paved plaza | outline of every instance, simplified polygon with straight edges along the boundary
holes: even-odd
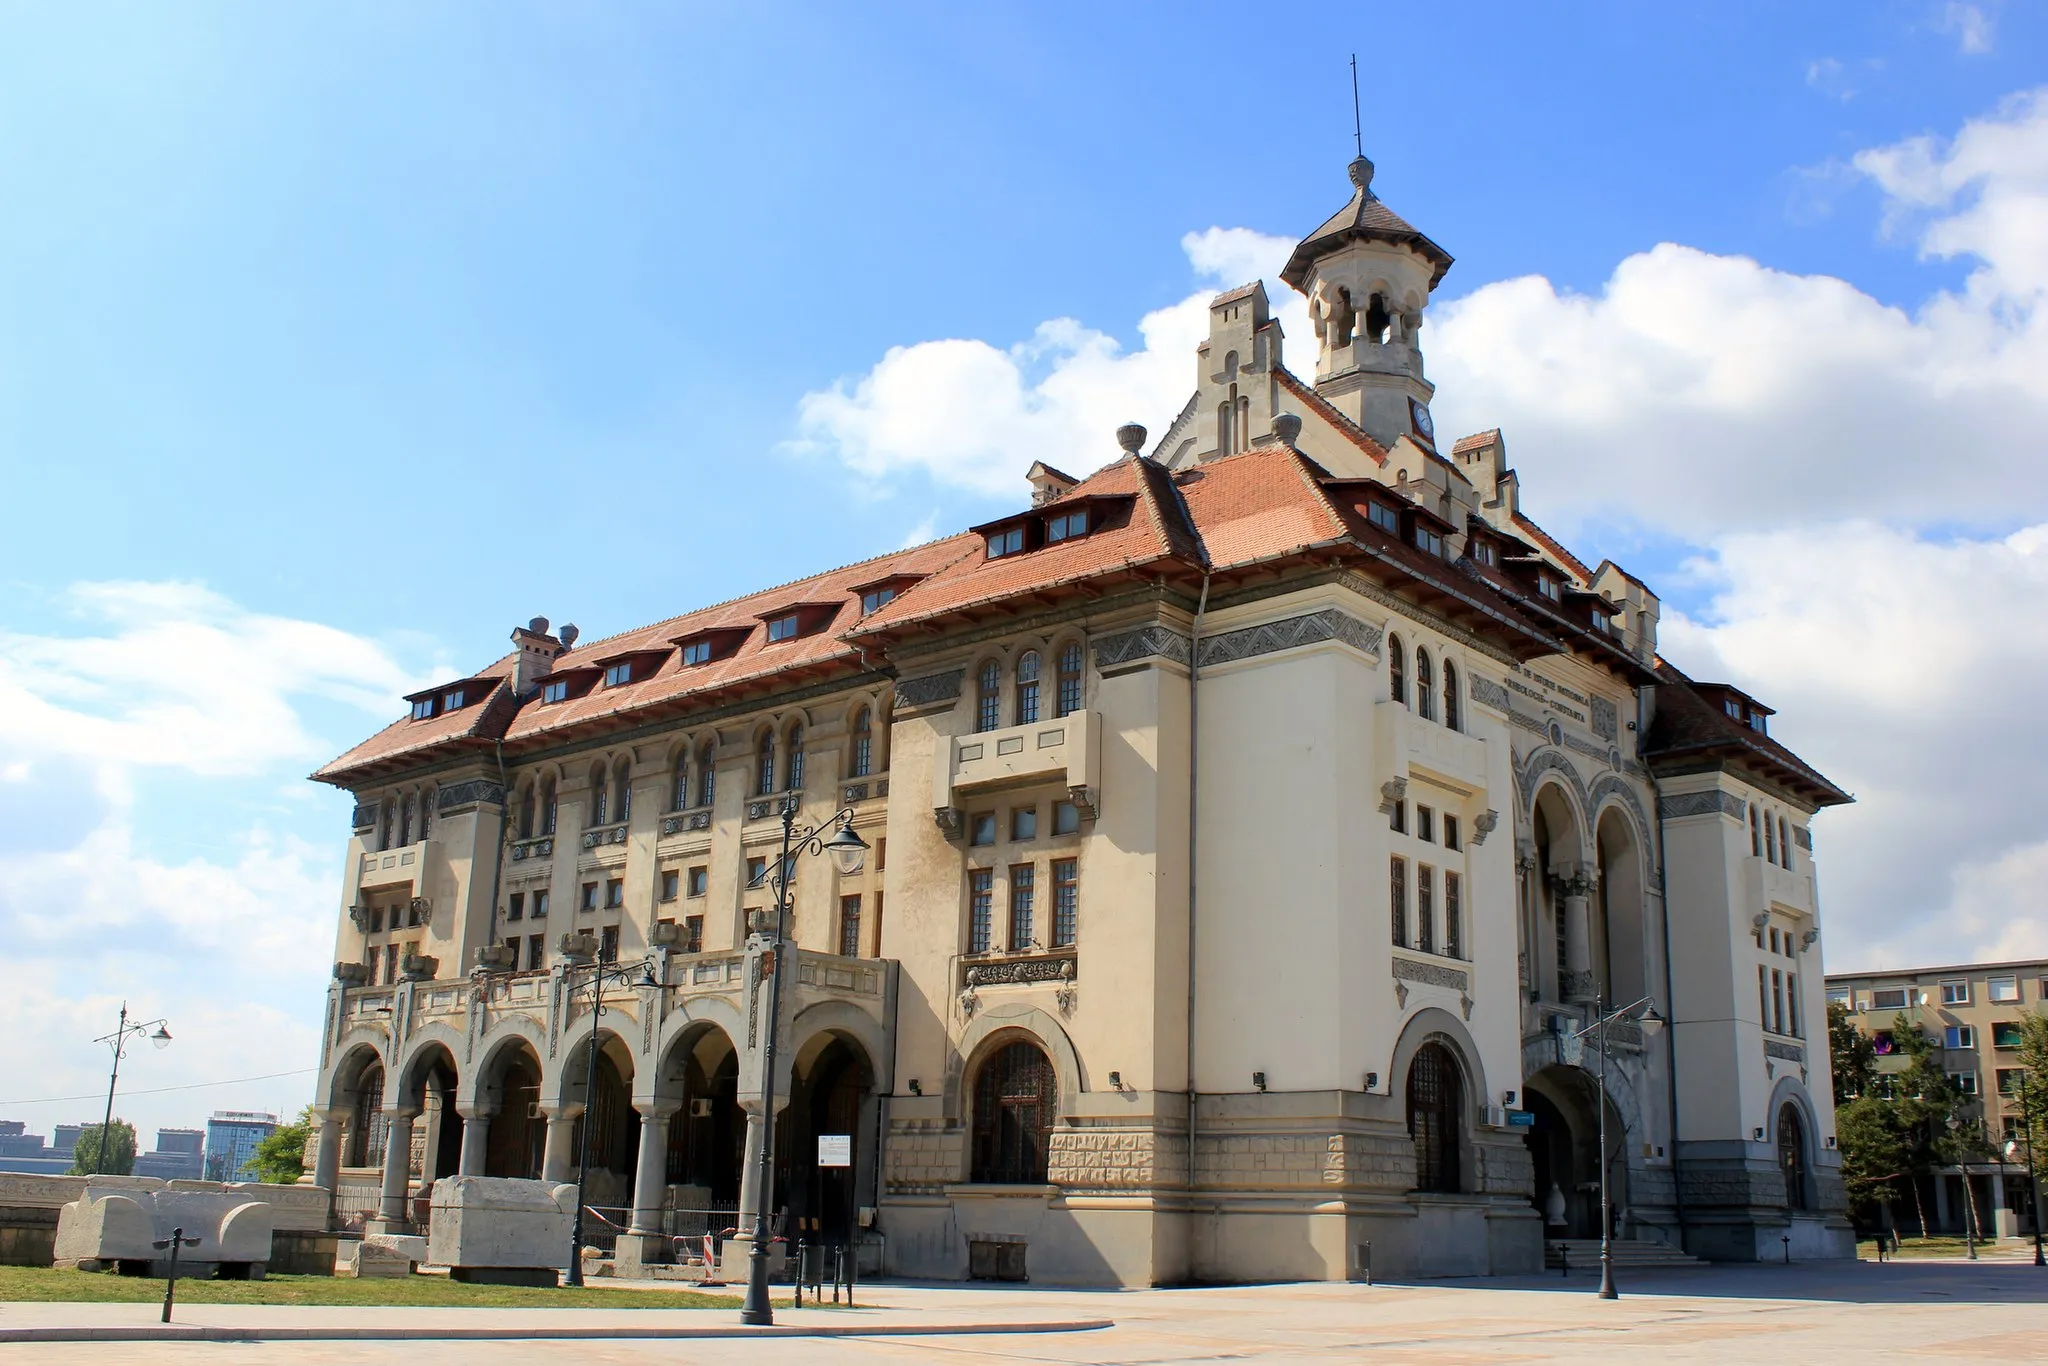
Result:
[[[1371,1355],[1398,1362],[1644,1362],[1813,1362],[1880,1353],[1887,1362],[2036,1361],[2048,1359],[2048,1272],[2023,1260],[1707,1268],[1635,1274],[1616,1303],[1597,1301],[1592,1276],[1376,1285],[1297,1284],[1119,1292],[886,1284],[864,1288],[862,1309],[809,1309],[779,1316],[791,1326],[924,1330],[917,1336],[546,1340],[501,1345],[426,1337],[399,1341],[17,1343],[0,1345],[0,1362],[74,1363],[328,1363],[464,1363],[511,1349],[522,1363],[882,1363],[1160,1363],[1340,1361]],[[180,1306],[180,1323],[226,1327],[416,1327],[429,1333],[449,1328],[586,1327],[611,1333],[638,1327],[727,1329],[731,1312],[264,1308],[244,1306]],[[0,1329],[152,1325],[155,1309],[147,1305],[0,1304]],[[944,1329],[998,1322],[1015,1326],[1107,1320],[1112,1326],[1091,1330],[964,1334]]]

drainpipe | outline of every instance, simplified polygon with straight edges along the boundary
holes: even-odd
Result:
[[[1662,938],[1663,973],[1670,1024],[1664,1032],[1668,1078],[1667,1093],[1671,1134],[1671,1151],[1675,1209],[1679,1222],[1680,1248],[1684,1250],[1686,1226],[1680,1155],[1679,1092],[1676,1046],[1677,1019],[1670,938],[1669,877],[1661,812],[1656,812],[1652,820],[1659,878],[1660,931]],[[1639,751],[1654,705],[1654,689],[1648,700],[1639,697],[1636,747]],[[1653,782],[1653,799],[1657,796]]]
[[[1210,588],[1210,574],[1205,571],[1191,635],[1189,711],[1189,825],[1187,845],[1188,959],[1186,1038],[1187,1129],[1189,1144],[1189,1188],[1191,1196],[1197,1185],[1196,1148],[1197,1104],[1196,1069],[1197,935],[1199,693],[1198,688],[1202,625]]]
[[[497,739],[494,743],[503,799],[500,833],[496,843],[488,922],[486,948],[495,945],[498,920],[498,908],[505,849],[512,829],[512,795],[502,755],[502,739]]]

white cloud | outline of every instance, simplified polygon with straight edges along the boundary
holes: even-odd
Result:
[[[1691,569],[1713,588],[1711,607],[1699,621],[1667,616],[1660,642],[1667,656],[1698,678],[1732,680],[1780,710],[1773,733],[1859,799],[1854,806],[1818,816],[1815,826],[1830,970],[2048,951],[2048,918],[2037,905],[2044,851],[2039,813],[2048,803],[2048,773],[2037,760],[2048,748],[2048,718],[2036,696],[2048,670],[2048,632],[2040,627],[2048,590],[2048,524],[1996,539],[1940,541],[1871,524],[1728,536]]]
[[[1979,5],[1950,0],[1944,7],[1937,27],[1941,32],[1952,35],[1956,38],[1960,51],[1967,54],[1987,54],[1993,49],[1994,22]]]
[[[1806,85],[1830,97],[1846,103],[1854,98],[1856,91],[1849,81],[1842,62],[1832,57],[1823,57],[1809,62],[1806,71]]]

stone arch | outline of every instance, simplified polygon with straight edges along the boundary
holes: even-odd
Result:
[[[518,1045],[524,1044],[536,1065],[544,1072],[547,1042],[544,1031],[539,1022],[524,1014],[506,1014],[483,1036],[472,1055],[472,1064],[461,1076],[457,1094],[458,1104],[466,1106],[484,1104],[495,1108],[498,1100],[495,1090],[507,1054]]]
[[[584,1068],[587,1060],[592,1021],[586,1013],[558,1036],[555,1056],[545,1069],[544,1098],[551,1104],[580,1104]],[[636,1082],[642,1063],[640,1051],[635,1047],[634,1038],[638,1033],[637,1022],[621,1014],[614,1003],[606,1002],[605,1020],[597,1024],[599,1053],[625,1063],[624,1074],[629,1084]]]
[[[886,1033],[873,1016],[847,1001],[822,1001],[807,1007],[793,1020],[790,1036],[796,1043],[784,1053],[779,1069],[778,1089],[786,1088],[791,1074],[801,1056],[828,1035],[842,1038],[856,1045],[866,1056],[874,1075],[875,1089],[886,1092],[893,1086],[893,1050],[889,1047]]]
[[[1407,1104],[1411,1072],[1424,1048],[1432,1044],[1440,1045],[1456,1066],[1462,1086],[1458,1118],[1457,1146],[1460,1190],[1472,1190],[1483,1178],[1484,1167],[1478,1149],[1478,1130],[1491,1096],[1481,1054],[1464,1022],[1447,1010],[1432,1006],[1418,1009],[1404,1023],[1391,1054],[1387,1079],[1389,1092],[1401,1110],[1404,1121],[1408,1119]]]
[[[1634,1083],[1619,1060],[1624,1054],[1611,1054],[1606,1075],[1606,1091],[1609,1103],[1623,1123],[1629,1142],[1623,1151],[1631,1165],[1639,1165],[1641,1143],[1647,1136],[1643,1108]],[[1524,1042],[1522,1057],[1523,1074],[1526,1079],[1552,1066],[1574,1067],[1585,1073],[1590,1083],[1597,1064],[1597,1050],[1589,1038],[1580,1064],[1565,1063],[1557,1036],[1545,1032]]]
[[[397,1067],[390,1070],[389,1094],[394,1101],[404,1102],[425,1083],[426,1072],[437,1061],[443,1058],[459,1080],[464,1070],[457,1060],[467,1056],[466,1040],[456,1031],[443,1023],[435,1022],[421,1027],[408,1038]]]
[[[1778,1169],[1778,1125],[1783,1111],[1788,1107],[1793,1110],[1800,1126],[1803,1149],[1803,1169],[1800,1175],[1804,1183],[1802,1212],[1812,1212],[1819,1208],[1815,1173],[1817,1152],[1821,1146],[1819,1120],[1810,1095],[1804,1083],[1795,1075],[1787,1074],[1776,1079],[1767,1104],[1764,1140],[1770,1151],[1774,1170]],[[1787,1205],[1792,1206],[1791,1192],[1787,1190]]]
[[[1588,789],[1572,761],[1558,749],[1543,746],[1532,752],[1516,772],[1517,786],[1525,808],[1532,812],[1545,775],[1554,772],[1560,775],[1558,781],[1570,791],[1575,803],[1575,810],[1581,829],[1586,828],[1586,817],[1593,805]]]
[[[360,1026],[345,1035],[335,1049],[336,1060],[329,1075],[325,1102],[330,1109],[345,1109],[352,1106],[357,1086],[373,1066],[383,1077],[375,1103],[380,1110],[383,1105],[383,1088],[392,1073],[385,1053],[385,1041],[380,1032]]]
[[[980,1061],[997,1046],[1018,1037],[1028,1037],[1037,1042],[1052,1061],[1060,1088],[1059,1101],[1061,1114],[1071,1114],[1080,1094],[1088,1088],[1078,1055],[1063,1026],[1045,1011],[1020,1003],[1006,1003],[985,1008],[977,1014],[948,1060],[944,1089],[946,1115],[963,1119],[967,1114],[966,1081]]]
[[[1592,839],[1598,875],[1592,894],[1598,913],[1596,947],[1606,995],[1611,1004],[1624,1005],[1652,994],[1658,974],[1653,973],[1650,960],[1649,872],[1651,859],[1642,826],[1635,821],[1627,803],[1610,791],[1595,809]]]
[[[656,1092],[650,1089],[658,1085],[658,1077],[685,1036],[700,1036],[708,1027],[720,1030],[737,1050],[746,1036],[746,1019],[736,1005],[721,997],[703,997],[689,1002],[684,1010],[673,1013],[658,1029],[652,1056],[656,1062],[649,1069],[648,1088],[641,1087],[636,1076],[635,1100],[653,1099]]]

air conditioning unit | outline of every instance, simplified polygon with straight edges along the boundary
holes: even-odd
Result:
[[[1486,1109],[1486,1124],[1493,1127],[1505,1127],[1507,1122],[1504,1108],[1497,1105],[1489,1105]]]
[[[689,1109],[692,1118],[709,1118],[712,1113],[712,1102],[710,1098],[700,1097],[691,1099]]]

